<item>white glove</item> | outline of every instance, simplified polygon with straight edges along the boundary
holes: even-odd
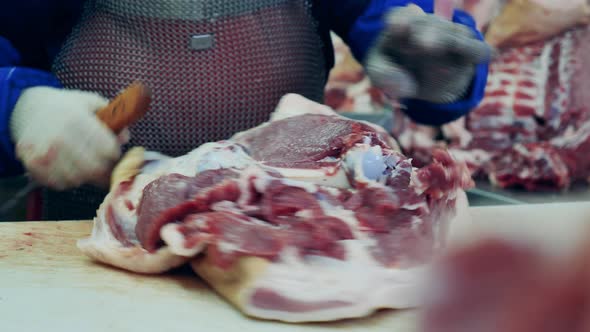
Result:
[[[117,136],[98,120],[94,113],[108,104],[108,100],[94,93],[72,90],[66,90],[47,87],[33,87],[23,91],[14,109],[10,122],[12,137],[16,145],[16,154],[32,177],[42,184],[57,190],[62,190],[88,183],[101,183],[108,180],[109,173],[121,153]]]
[[[444,103],[453,102],[463,97],[470,85],[477,64],[487,61],[492,57],[494,50],[486,43],[477,39],[472,30],[468,27],[431,14],[427,14],[414,4],[406,7],[395,8],[387,15],[386,22],[387,26],[374,47],[369,52],[366,62],[367,74],[375,85],[380,88],[392,98],[415,98],[436,103]]]

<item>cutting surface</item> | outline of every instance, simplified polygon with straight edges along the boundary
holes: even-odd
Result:
[[[368,319],[326,324],[291,325],[247,319],[216,295],[190,271],[179,271],[162,276],[146,276],[134,274],[93,263],[79,252],[75,245],[76,240],[88,236],[93,224],[85,222],[60,222],[0,223],[0,331],[61,331],[109,332],[186,331],[262,332],[269,331],[334,331],[344,327],[349,331],[413,331],[415,313],[409,312],[382,312]]]
[[[190,271],[182,270],[162,276],[145,276],[129,273],[94,263],[80,253],[75,246],[76,240],[88,236],[93,225],[89,222],[38,222],[0,223],[0,331],[15,331],[127,331],[225,331],[255,332],[276,331],[333,331],[344,328],[348,331],[416,332],[416,314],[412,311],[384,311],[366,319],[323,324],[293,325],[247,319],[218,297]],[[475,228],[464,223],[457,233],[457,244],[462,239],[472,239],[476,234],[497,233],[503,236],[524,235],[547,248],[557,249],[570,246],[584,233],[579,231],[590,219],[590,203],[533,205],[471,208],[470,212]]]

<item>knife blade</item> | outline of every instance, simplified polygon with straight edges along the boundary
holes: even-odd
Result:
[[[151,91],[147,86],[140,82],[134,82],[113,99],[107,106],[97,111],[96,115],[100,121],[116,134],[118,134],[125,128],[141,119],[147,111],[151,100]],[[0,220],[14,209],[17,204],[35,190],[41,187],[40,183],[29,177],[27,184],[15,194],[15,196],[0,205]]]

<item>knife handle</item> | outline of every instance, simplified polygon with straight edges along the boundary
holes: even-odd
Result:
[[[105,107],[99,110],[96,115],[102,122],[116,134],[120,133],[123,129],[136,122],[144,116],[148,109],[151,99],[151,90],[146,86],[140,82],[135,82],[129,86],[116,97]]]

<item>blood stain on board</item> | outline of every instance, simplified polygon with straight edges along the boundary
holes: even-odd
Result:
[[[24,250],[26,246],[31,247],[33,246],[33,244],[32,240],[28,239],[24,240],[16,240],[14,243],[13,248],[17,250]]]
[[[23,235],[31,237],[34,239],[42,239],[42,236],[40,234],[31,232],[24,232]]]

